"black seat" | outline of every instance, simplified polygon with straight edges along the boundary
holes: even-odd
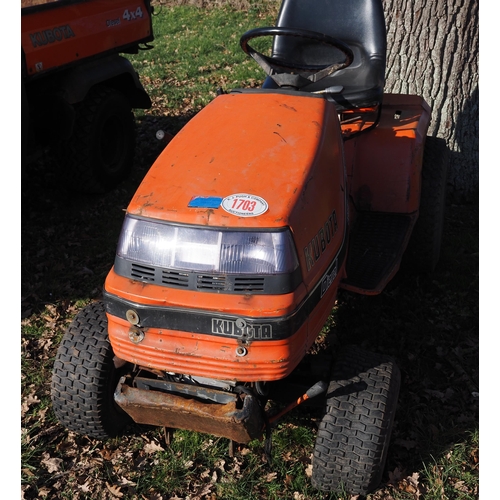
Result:
[[[299,28],[322,33],[338,39],[348,44],[354,53],[354,59],[350,66],[302,89],[304,91],[317,91],[332,87],[341,87],[340,92],[330,95],[338,104],[339,110],[379,105],[382,99],[385,79],[386,51],[386,34],[384,14],[381,0],[283,0],[276,25],[280,27]],[[333,47],[322,45],[303,38],[275,36],[272,53],[274,57],[299,64],[328,65],[337,60],[343,59],[343,55]],[[268,76],[263,88],[276,88],[274,81]]]

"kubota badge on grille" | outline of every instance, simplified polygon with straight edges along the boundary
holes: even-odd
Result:
[[[258,216],[266,212],[268,208],[268,205],[266,201],[260,197],[254,195],[243,193],[235,194],[225,197],[222,201],[221,206],[227,212],[237,216],[246,217],[253,217]]]

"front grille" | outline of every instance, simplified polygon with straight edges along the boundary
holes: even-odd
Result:
[[[180,287],[185,288],[189,287],[189,275],[190,274],[171,270],[162,270],[161,279],[161,284],[174,287]]]
[[[130,274],[132,278],[153,282],[155,281],[155,268],[134,263],[132,263],[131,268]]]
[[[251,292],[264,291],[264,278],[244,278],[236,277],[234,284],[234,292]]]
[[[248,276],[225,274],[212,274],[177,270],[151,266],[129,261],[116,256],[114,270],[118,275],[143,282],[172,288],[216,293],[259,294],[282,294],[292,292],[301,281],[300,267],[296,269],[293,273],[281,275],[254,275]]]
[[[227,283],[226,276],[204,275],[197,275],[197,281],[196,285],[197,289],[202,290],[207,290],[222,291],[227,289]]]

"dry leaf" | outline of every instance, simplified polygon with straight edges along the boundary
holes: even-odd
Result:
[[[277,476],[277,472],[270,472],[272,473],[268,473],[265,477],[265,481],[267,482],[271,482],[275,480]]]
[[[152,454],[160,451],[164,451],[164,448],[154,442],[149,442],[151,443],[148,443],[144,446],[143,451],[148,454]]]
[[[129,480],[123,476],[121,476],[118,481],[118,484],[123,487],[124,486],[135,486],[138,484],[134,482]]]
[[[39,496],[44,498],[48,496],[49,495],[51,490],[49,488],[43,487],[38,490],[38,494]]]
[[[305,472],[307,477],[312,477],[312,464],[308,464],[305,470]]]
[[[42,464],[45,465],[49,473],[57,472],[60,471],[60,465],[63,461],[62,459],[56,458],[51,458],[49,454],[48,453],[44,453],[43,455]]]
[[[33,477],[35,475],[31,470],[27,468],[23,468],[22,471],[22,473],[28,476]]]
[[[21,411],[21,415],[22,419],[25,416],[29,409],[31,405],[40,403],[40,401],[38,397],[33,393],[29,394],[27,397],[22,400]]]
[[[402,470],[397,467],[394,471],[389,471],[388,476],[389,474],[389,484],[393,485],[397,485],[401,479],[402,480],[405,476],[406,474],[404,470]]]
[[[470,491],[463,480],[459,480],[453,484],[454,489],[461,492],[467,493]]]
[[[120,491],[122,489],[118,486],[113,486],[106,482],[106,487],[108,490],[114,497],[121,498],[125,495]]]
[[[82,490],[81,491],[85,493],[89,493],[91,492],[91,488],[89,486],[90,482],[88,479],[84,484],[80,485],[78,485],[78,488]]]
[[[206,479],[210,477],[210,470],[208,469],[204,471],[200,474],[200,478],[202,479]]]
[[[221,459],[218,459],[215,463],[215,467],[219,469],[223,472],[225,472],[225,468],[224,467],[226,463],[225,460]]]

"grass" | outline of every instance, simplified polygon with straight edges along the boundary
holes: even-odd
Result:
[[[23,498],[76,499],[276,499],[348,499],[347,494],[323,495],[310,485],[310,466],[319,413],[315,408],[298,407],[273,431],[273,464],[266,463],[263,443],[256,440],[229,457],[227,440],[178,430],[169,446],[161,430],[139,427],[123,437],[101,442],[68,432],[57,423],[50,407],[50,377],[57,346],[70,320],[85,304],[99,297],[107,273],[112,265],[124,210],[141,180],[163,147],[154,137],[159,127],[174,133],[215,96],[217,88],[260,86],[264,73],[238,48],[239,35],[248,29],[273,23],[277,10],[274,4],[247,2],[245,10],[225,6],[206,9],[169,3],[157,8],[154,19],[155,49],[130,57],[153,100],[153,108],[137,114],[138,139],[136,162],[132,177],[106,196],[86,197],[65,191],[58,183],[57,172],[49,156],[32,166],[22,191],[22,253],[21,392],[22,400],[21,477]],[[447,499],[478,499],[478,206],[449,206],[447,212],[441,262],[434,275],[418,277],[403,269],[380,296],[370,297],[342,293],[320,337],[334,348],[353,343],[394,356],[402,372],[402,389],[383,483],[368,500]]]
[[[161,6],[154,18],[155,49],[130,57],[145,84],[155,105],[154,112],[163,114],[165,111],[174,116],[198,111],[215,97],[218,88],[229,89],[236,86],[251,87],[259,85],[263,78],[263,71],[239,48],[239,37],[246,31],[257,26],[266,26],[273,23],[275,16],[275,9],[242,11],[226,7],[214,9],[202,9],[185,6],[172,8]],[[263,49],[266,43],[258,45],[260,41],[256,41],[256,47]]]

